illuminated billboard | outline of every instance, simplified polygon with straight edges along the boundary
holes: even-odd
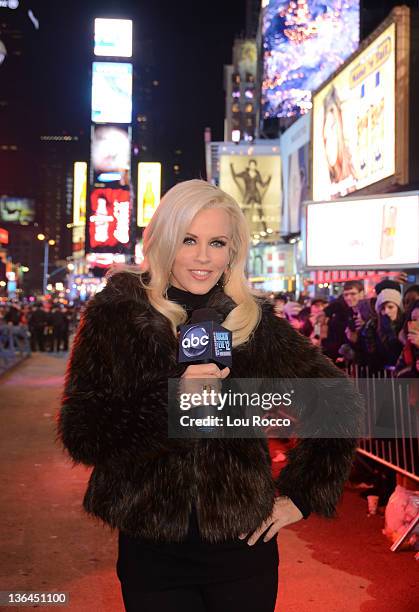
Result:
[[[130,198],[130,192],[126,189],[119,189],[106,188],[102,189],[93,189],[90,195],[90,205],[88,231],[90,249],[93,250],[104,247],[108,249],[129,244],[130,240],[131,207]]]
[[[86,220],[86,204],[87,182],[87,162],[74,162],[73,199],[73,224],[77,226],[85,224]]]
[[[303,201],[310,199],[309,170],[309,146],[311,135],[311,112],[300,118],[281,135],[280,142],[282,165],[283,200],[281,227],[281,233],[285,235],[300,232],[300,223]]]
[[[133,71],[131,63],[106,62],[93,62],[92,69],[92,111],[91,118],[94,123],[131,123],[132,113],[132,85]]]
[[[318,200],[334,199],[370,185],[394,174],[396,169],[396,104],[395,100],[396,78],[396,25],[392,23],[350,63],[344,68],[323,88],[316,93],[313,100],[313,199]]]
[[[132,20],[118,19],[96,18],[94,28],[94,53],[96,56],[115,57],[132,57]]]
[[[12,197],[3,196],[5,197],[0,197],[0,221],[22,225],[27,225],[35,221],[35,204],[34,200],[26,198]]]
[[[6,229],[2,228],[0,228],[0,244],[7,245],[9,242],[9,233]]]
[[[306,267],[323,268],[360,268],[419,267],[419,193],[390,195],[379,197],[345,199],[331,202],[315,202],[307,204],[306,219]]]
[[[219,182],[220,188],[233,197],[239,204],[246,218],[251,234],[279,232],[280,220],[281,192],[281,157],[277,155],[226,155],[220,154],[220,177]],[[249,150],[254,152],[253,147]]]
[[[79,225],[72,228],[72,248],[73,256],[81,256],[84,254],[85,244],[85,225]]]
[[[263,64],[262,97],[262,112],[264,118],[275,117],[289,117],[307,112],[311,107],[311,92],[317,89],[357,48],[359,41],[359,0],[264,0],[262,12]]]
[[[138,227],[145,227],[149,222],[160,201],[161,189],[161,164],[157,162],[140,162],[138,165],[138,174],[137,223]]]
[[[95,126],[92,131],[92,146],[91,151],[94,176],[94,183],[102,183],[123,186],[129,185],[130,171],[130,157],[131,153],[130,136],[130,128],[126,128],[107,125],[105,126]]]
[[[91,253],[86,255],[86,261],[90,266],[95,267],[106,268],[110,266],[114,263],[125,263],[125,256],[120,254],[108,253]]]
[[[256,79],[257,63],[257,47],[254,40],[240,39],[236,39],[233,49],[233,63],[239,74],[241,81],[246,82]],[[249,98],[248,94],[245,98]]]

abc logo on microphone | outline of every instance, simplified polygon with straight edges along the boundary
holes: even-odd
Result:
[[[210,338],[206,329],[200,325],[193,325],[195,326],[188,327],[181,340],[181,346],[186,357],[195,359],[203,356],[207,351],[209,347]]]
[[[232,351],[231,332],[225,329],[213,321],[208,320],[194,323],[185,326],[181,326],[179,337],[179,355],[178,359],[179,363],[186,362],[200,363],[213,362],[217,363],[220,367],[231,366],[232,356]]]

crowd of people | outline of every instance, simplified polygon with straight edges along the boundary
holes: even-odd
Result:
[[[371,375],[386,371],[405,377],[417,377],[419,373],[419,285],[412,285],[402,290],[402,285],[391,279],[377,283],[374,297],[365,297],[363,281],[351,280],[344,283],[342,294],[330,301],[323,297],[308,298],[303,296],[296,302],[291,294],[277,293],[271,295],[275,313],[279,317],[287,319],[292,326],[318,346],[337,366],[344,367],[355,364]],[[65,305],[58,303],[46,304],[23,304],[16,301],[8,304],[0,304],[0,349],[7,348],[12,342],[16,349],[26,352],[68,352],[70,335],[76,328],[80,318],[81,307]]]
[[[39,303],[32,305],[15,301],[8,304],[0,304],[0,351],[14,350],[28,354],[36,351],[45,352],[68,352],[70,334],[77,326],[80,316],[80,308],[66,306],[59,303],[54,303],[46,305]]]
[[[419,285],[412,285],[402,290],[402,286],[394,280],[389,279],[382,281],[375,286],[375,296],[365,297],[363,282],[355,280],[347,281],[343,286],[342,294],[331,302],[322,297],[305,300],[293,301],[292,297],[283,293],[277,293],[272,296],[275,314],[279,317],[286,318],[293,327],[306,336],[340,367],[357,366],[368,375],[377,375],[384,372],[401,377],[417,377],[419,373]]]

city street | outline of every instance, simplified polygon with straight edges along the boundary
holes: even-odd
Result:
[[[36,353],[0,379],[1,432],[0,450],[2,502],[1,507],[1,547],[0,590],[56,591],[70,593],[70,611],[123,611],[123,604],[115,571],[116,555],[116,534],[82,514],[81,501],[90,470],[81,466],[73,467],[55,440],[54,425],[59,402],[66,362],[64,354]],[[283,612],[391,612],[412,612],[418,609],[418,568],[413,552],[390,553],[388,540],[380,533],[385,521],[382,516],[367,518],[366,503],[355,491],[346,491],[336,520],[328,521],[314,516],[280,532],[280,586],[277,609]],[[16,610],[21,608],[4,606],[4,610]]]

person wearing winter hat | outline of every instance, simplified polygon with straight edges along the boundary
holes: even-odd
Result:
[[[400,312],[401,316],[402,304],[402,298],[401,293],[396,289],[390,288],[386,288],[381,290],[377,296],[377,299],[375,305],[375,309],[378,315],[386,315],[391,319],[389,320],[395,321]]]
[[[402,304],[402,298],[401,294],[397,289],[391,288],[384,288],[379,293],[375,305],[375,309],[377,314],[377,318],[371,318],[360,332],[360,345],[365,361],[369,368],[372,374],[385,370],[386,368],[395,366],[402,350],[403,346],[398,337],[400,331],[403,325]]]

